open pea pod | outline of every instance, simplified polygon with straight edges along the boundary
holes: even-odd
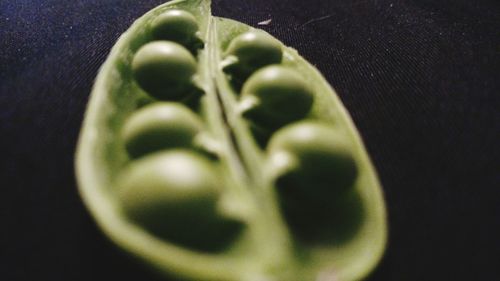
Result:
[[[376,174],[353,123],[335,93],[318,71],[294,51],[266,33],[235,21],[210,16],[210,0],[177,0],[158,6],[136,21],[115,45],[96,79],[80,136],[76,158],[76,171],[81,196],[102,230],[120,247],[166,275],[183,280],[253,281],[358,280],[365,278],[381,259],[386,243],[387,230],[383,197]]]

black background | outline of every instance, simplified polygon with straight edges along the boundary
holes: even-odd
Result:
[[[500,2],[491,0],[370,0],[302,1],[280,0],[240,1],[214,0],[214,13],[256,26],[258,22],[272,18],[271,24],[262,27],[299,52],[320,69],[336,90],[351,114],[365,142],[380,176],[386,195],[390,226],[389,245],[384,260],[369,280],[493,280],[500,276],[500,101]],[[28,280],[161,280],[118,251],[97,229],[77,194],[73,169],[73,154],[87,99],[98,70],[117,38],[136,18],[163,1],[158,0],[124,1],[12,1],[0,0],[0,256],[0,279],[5,281]]]

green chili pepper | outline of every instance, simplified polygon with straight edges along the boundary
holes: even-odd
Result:
[[[96,79],[80,136],[76,158],[77,179],[82,198],[100,227],[118,246],[167,275],[183,280],[251,281],[264,280],[284,281],[329,280],[347,281],[364,279],[379,262],[386,245],[387,227],[383,196],[375,171],[350,117],[333,90],[317,70],[294,51],[263,31],[235,21],[211,16],[209,0],[176,0],[155,8],[136,21],[115,45]]]

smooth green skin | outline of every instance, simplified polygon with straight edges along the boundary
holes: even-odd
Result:
[[[218,245],[224,244],[220,242],[231,238],[237,229],[217,212],[217,204],[222,183],[218,179],[218,173],[211,162],[193,152],[186,150],[169,150],[154,154],[133,162],[127,167],[119,178],[118,197],[127,215],[135,222],[155,234],[186,246],[204,250],[213,248],[214,243]]]
[[[283,54],[281,64],[301,74],[311,87],[315,102],[308,116],[334,127],[345,135],[358,169],[358,175],[352,189],[363,212],[357,226],[342,239],[315,241],[306,243],[296,238],[296,229],[281,216],[273,173],[277,169],[269,165],[267,153],[255,143],[246,121],[241,116],[237,93],[220,67],[224,57],[222,53],[234,38],[253,29],[242,23],[210,16],[210,0],[175,0],[154,9],[136,21],[115,45],[96,79],[80,136],[76,159],[76,170],[79,189],[85,204],[104,233],[122,249],[162,272],[179,280],[222,281],[284,280],[293,281],[324,280],[352,281],[364,279],[379,262],[386,244],[387,230],[383,197],[376,173],[353,123],[338,97],[318,71],[293,50],[280,44]],[[171,9],[186,10],[195,16],[206,46],[197,53],[196,84],[206,92],[201,99],[199,112],[218,152],[219,161],[211,163],[220,169],[217,211],[221,218],[233,217],[244,223],[236,237],[221,235],[222,248],[207,248],[203,235],[187,240],[170,235],[184,231],[163,232],[161,227],[157,233],[131,218],[119,196],[122,177],[129,166],[150,156],[131,161],[126,152],[121,135],[123,124],[144,97],[130,73],[133,59],[138,49],[152,40],[151,25],[155,18]],[[312,226],[320,234],[327,235],[338,230],[341,225],[330,225],[332,213],[323,213],[321,223]],[[319,221],[313,215],[310,224]]]
[[[151,24],[151,31],[154,39],[161,40],[173,41],[180,44],[189,49],[196,49],[203,46],[203,42],[199,36],[199,27],[196,18],[190,13],[183,10],[173,9],[167,11],[155,18]]]
[[[278,41],[264,32],[257,30],[251,30],[236,37],[231,41],[225,53],[225,59],[222,63],[223,70],[232,75],[235,79],[244,80],[257,70],[267,65],[280,63],[282,59],[282,46]]]
[[[203,123],[196,114],[186,107],[178,103],[168,102],[158,102],[144,107],[135,112],[128,118],[123,127],[122,132],[122,137],[127,151],[132,158],[137,158],[156,151],[163,149],[183,147],[193,147],[193,143],[195,136],[203,130]]]
[[[274,130],[282,126],[305,117],[311,108],[313,101],[313,95],[306,82],[298,73],[289,68],[278,65],[272,65],[263,68],[254,73],[245,83],[242,90],[241,100],[239,105],[244,117],[249,119],[260,127]]]
[[[355,161],[350,150],[346,137],[327,124],[311,121],[302,121],[287,126],[274,133],[267,150],[271,161],[276,170],[276,184],[281,193],[285,193],[290,189],[294,189],[292,193],[302,199],[318,204],[323,201],[328,203],[341,197],[352,188],[358,172]]]
[[[135,78],[140,87],[144,89],[150,95],[160,100],[172,101],[179,100],[188,96],[194,88],[193,82],[193,77],[197,70],[197,63],[195,59],[185,47],[174,42],[168,41],[156,41],[146,44],[139,49],[135,55],[132,62],[132,70]]]

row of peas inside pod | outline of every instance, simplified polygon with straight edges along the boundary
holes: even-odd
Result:
[[[316,227],[331,220],[331,212],[338,212],[348,204],[358,173],[358,169],[347,137],[333,126],[318,120],[310,113],[314,104],[315,94],[311,86],[311,81],[307,81],[298,71],[282,63],[283,53],[281,45],[266,33],[256,30],[251,30],[239,35],[230,41],[224,53],[224,58],[221,63],[221,67],[226,74],[238,100],[238,113],[247,121],[246,123],[260,148],[265,149],[267,156],[266,172],[277,192],[280,206],[289,224],[300,237],[305,240],[314,239],[308,231],[314,232]]]
[[[149,27],[153,40],[140,47],[134,55],[131,65],[134,80],[138,85],[150,98],[146,105],[139,108],[128,117],[121,130],[123,145],[131,160],[118,181],[118,195],[126,214],[136,223],[155,235],[184,247],[204,251],[217,251],[226,247],[241,232],[242,222],[224,210],[221,202],[226,183],[223,179],[216,155],[210,147],[210,138],[207,126],[199,105],[204,93],[198,74],[199,50],[205,46],[200,34],[197,19],[191,14],[183,10],[171,9],[156,17]]]

